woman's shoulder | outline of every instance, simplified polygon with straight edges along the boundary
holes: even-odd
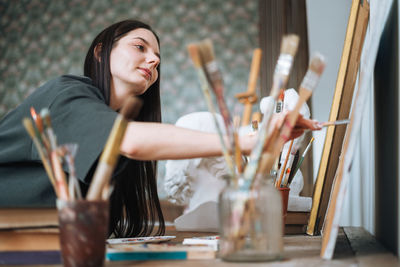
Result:
[[[91,79],[85,76],[71,75],[61,75],[50,80],[42,86],[41,86],[43,90],[50,90],[54,93],[58,95],[65,94],[72,95],[70,94],[89,95],[103,100],[103,96],[100,91],[97,87],[93,85],[93,83]]]
[[[71,75],[62,75],[57,77],[56,77],[48,81],[45,85],[58,86],[62,88],[77,87],[97,88],[93,85],[93,81],[89,78],[85,76]]]

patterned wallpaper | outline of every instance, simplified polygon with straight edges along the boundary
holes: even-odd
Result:
[[[190,112],[206,110],[197,77],[186,49],[187,44],[208,37],[213,40],[217,59],[224,77],[228,105],[233,112],[235,104],[234,94],[246,90],[251,58],[253,49],[258,46],[258,0],[166,0],[162,1],[146,0],[1,0],[0,8],[0,118],[9,110],[17,105],[38,86],[53,77],[67,73],[79,75],[83,73],[83,63],[86,52],[93,38],[105,27],[115,22],[129,18],[139,19],[150,24],[159,35],[161,43],[161,89],[163,122],[173,123],[181,116]]]

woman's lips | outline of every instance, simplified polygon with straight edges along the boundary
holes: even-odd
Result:
[[[146,79],[150,80],[152,76],[152,73],[149,69],[145,68],[139,68],[140,71],[145,75]]]

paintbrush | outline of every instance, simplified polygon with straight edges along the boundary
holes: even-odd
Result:
[[[244,171],[244,179],[245,181],[242,186],[242,189],[249,190],[252,182],[259,167],[259,163],[268,139],[268,129],[275,104],[281,90],[285,88],[287,83],[294,56],[296,54],[299,41],[299,37],[295,35],[287,35],[283,37],[281,47],[280,54],[275,68],[272,87],[270,95],[275,100],[268,105],[261,124],[257,142],[250,155],[250,160]]]
[[[306,155],[310,148],[313,141],[314,141],[314,137],[312,137],[309,143],[304,151],[297,164],[295,169],[293,170],[293,174],[290,178],[289,176],[288,184],[287,182],[288,186],[289,186],[294,178],[295,175],[299,169]]]
[[[286,91],[282,90],[281,91],[278,98],[277,103],[276,101],[275,113],[278,114],[282,112],[284,108],[284,100],[285,92]],[[277,173],[280,168],[280,161],[279,163],[281,156],[282,152],[281,150],[280,155],[275,162],[271,171],[271,173],[273,176],[276,172],[277,175]],[[277,182],[276,180],[275,182]]]
[[[235,147],[236,149],[234,134],[234,129],[231,116],[229,112],[228,108],[224,99],[224,86],[223,82],[222,75],[218,67],[215,57],[212,41],[210,39],[206,39],[201,42],[198,45],[201,62],[204,72],[209,84],[215,95],[219,109],[223,118],[231,150],[235,155]]]
[[[67,187],[66,179],[65,174],[62,168],[61,163],[57,154],[56,150],[52,150],[49,140],[44,132],[44,128],[43,121],[40,115],[38,115],[33,107],[30,108],[31,115],[35,122],[37,129],[37,133],[36,133],[42,142],[47,153],[48,159],[51,165],[53,172],[55,180],[55,184],[57,189],[58,194],[58,198],[65,200],[68,200],[69,197]]]
[[[78,179],[76,176],[75,165],[74,160],[77,152],[78,146],[77,144],[67,144],[57,148],[57,154],[64,158],[68,166],[68,171],[69,175],[68,179],[69,181],[68,185],[69,199],[72,200],[78,199],[82,199],[82,196],[79,184]]]
[[[290,168],[290,172],[288,176],[284,181],[283,185],[284,187],[288,187],[289,181],[292,181],[294,177],[295,171],[299,158],[299,151],[297,150],[294,156],[294,158]]]
[[[125,102],[121,110],[120,114],[117,115],[112,129],[98,163],[90,186],[87,195],[87,200],[100,200],[102,195],[103,189],[108,185],[119,156],[120,148],[128,123],[128,118],[136,118],[142,106],[142,101],[136,97],[129,97]]]
[[[350,123],[350,119],[346,119],[344,120],[328,121],[326,122],[318,123],[319,126],[324,127],[339,125],[347,124]]]
[[[277,180],[275,185],[276,187],[280,187],[283,177],[285,173],[285,170],[288,162],[289,156],[290,158],[291,151],[293,144],[294,140],[293,139],[290,143],[284,163],[282,167],[280,176],[278,180]]]
[[[286,156],[285,161],[283,164],[282,168],[281,173],[278,180],[276,181],[275,185],[276,187],[280,187],[282,182],[283,176],[285,175],[286,171],[286,167],[290,157],[293,144],[294,140],[294,138],[290,143],[288,151]],[[289,163],[289,167],[290,165],[292,163]]]
[[[325,67],[325,61],[322,55],[316,54],[311,58],[309,67],[307,72],[300,86],[299,93],[299,97],[295,107],[288,115],[281,127],[279,136],[277,141],[272,142],[274,146],[271,153],[266,156],[263,160],[262,165],[263,166],[262,173],[266,173],[270,170],[275,159],[278,155],[286,141],[288,141],[289,137],[297,119],[300,109],[303,105],[308,99],[317,85],[320,77]]]
[[[234,165],[230,156],[223,137],[222,131],[217,119],[216,115],[216,111],[214,106],[212,100],[209,88],[205,74],[202,68],[201,59],[200,60],[199,50],[196,44],[189,44],[187,48],[196,70],[198,76],[200,80],[202,91],[206,101],[209,110],[213,117],[214,124],[217,131],[219,137],[224,158],[227,164],[230,171],[232,177],[235,177],[235,172]]]
[[[50,144],[50,148],[54,151],[57,147],[56,137],[52,128],[51,120],[50,115],[48,108],[44,108],[40,111],[40,115],[43,120],[44,124],[45,131],[48,137]]]
[[[59,194],[58,198],[64,200],[68,200],[69,196],[65,173],[63,169],[62,168],[61,162],[59,158],[58,151],[56,150],[52,150],[50,156],[52,166],[54,173],[56,184]]]
[[[43,122],[40,116],[41,115],[38,115],[33,107],[31,107],[30,110],[31,116],[34,122],[36,127],[34,127],[35,133],[36,134],[41,145],[43,145],[44,149],[48,156],[50,156],[50,146],[49,142],[43,132]]]
[[[37,135],[37,129],[35,132],[35,128],[32,122],[29,118],[24,118],[23,120],[23,124],[28,133],[33,141],[46,172],[55,191],[57,196],[59,195],[55,180],[52,169],[50,165],[49,159],[46,156],[42,146]]]

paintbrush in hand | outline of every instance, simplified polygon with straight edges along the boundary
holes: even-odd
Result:
[[[130,97],[125,102],[120,112],[117,116],[110,134],[95,171],[87,196],[87,200],[100,200],[104,189],[108,186],[114,169],[120,154],[120,148],[128,123],[128,118],[136,118],[142,106],[142,101],[136,97]]]

